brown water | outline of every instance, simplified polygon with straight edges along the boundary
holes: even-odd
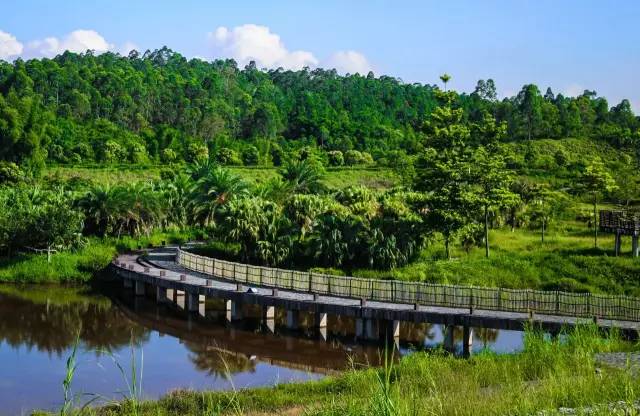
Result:
[[[80,404],[96,395],[111,399],[121,398],[127,389],[125,377],[130,378],[133,357],[138,375],[142,372],[142,388],[144,398],[156,398],[174,389],[217,390],[263,386],[315,379],[350,367],[379,364],[383,346],[378,344],[360,344],[354,341],[354,320],[330,316],[327,331],[321,333],[311,328],[312,315],[301,315],[301,330],[293,332],[284,329],[285,310],[277,310],[275,327],[269,328],[261,323],[259,310],[248,306],[244,311],[246,319],[232,325],[225,323],[221,301],[208,301],[205,316],[192,316],[172,305],[158,305],[151,300],[132,297],[130,292],[108,287],[99,288],[21,287],[0,284],[0,415],[24,414],[34,409],[56,410],[61,406],[63,398],[62,384],[65,374],[65,364],[79,335],[78,367],[72,385],[74,394],[81,395]],[[408,325],[401,326],[401,352],[437,346],[442,340],[442,329],[436,325]],[[486,347],[501,352],[518,350],[522,344],[522,333],[510,331],[476,330],[474,350]],[[118,368],[118,364],[126,371],[125,376]]]

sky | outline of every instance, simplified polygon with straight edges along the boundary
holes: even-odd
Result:
[[[98,53],[109,50],[125,54],[134,49],[141,51],[167,46],[185,56],[206,59],[233,57],[242,65],[254,59],[260,67],[298,69],[304,66],[334,68],[343,73],[367,72],[399,78],[406,82],[437,84],[439,75],[445,72],[452,76],[449,86],[459,91],[471,92],[479,79],[494,79],[500,97],[515,95],[525,83],[536,83],[544,93],[548,86],[556,93],[574,96],[593,89],[613,106],[625,98],[630,100],[636,113],[640,115],[640,1],[548,0],[389,1],[377,0],[270,1],[140,0],[26,0],[8,1],[0,8],[0,59],[11,61],[17,58],[51,57],[65,50],[81,52],[91,48]]]

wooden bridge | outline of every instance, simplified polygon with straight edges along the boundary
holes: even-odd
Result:
[[[274,320],[276,306],[287,311],[287,325],[291,330],[298,327],[299,312],[304,311],[314,313],[317,328],[326,328],[328,314],[354,317],[356,321],[356,337],[367,340],[398,339],[401,322],[424,322],[446,325],[445,347],[453,350],[453,327],[463,326],[463,350],[466,355],[470,353],[473,336],[472,328],[488,328],[514,330],[522,330],[529,324],[553,333],[586,322],[594,322],[602,328],[618,328],[629,337],[636,338],[640,327],[640,299],[630,297],[543,291],[440,285],[412,282],[364,279],[254,266],[199,256],[179,248],[151,249],[147,255],[129,254],[118,256],[113,263],[114,272],[123,279],[125,286],[134,288],[136,295],[143,295],[150,290],[158,301],[178,301],[181,296],[187,310],[196,313],[202,309],[206,298],[220,298],[225,300],[227,320],[242,319],[242,304],[261,305],[265,321]]]
[[[601,210],[599,213],[599,227],[600,231],[607,233],[615,234],[615,252],[616,256],[620,254],[621,250],[621,241],[623,236],[631,236],[632,244],[632,255],[637,258],[640,254],[640,248],[638,242],[640,234],[640,213],[635,213],[628,211]]]

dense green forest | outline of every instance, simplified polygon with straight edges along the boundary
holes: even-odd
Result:
[[[575,98],[541,92],[535,85],[525,85],[517,96],[498,100],[493,80],[481,80],[472,94],[460,94],[447,88],[448,74],[440,77],[445,86],[406,84],[394,78],[356,75],[339,76],[334,70],[264,71],[250,65],[240,70],[233,61],[189,60],[167,49],[127,56],[65,53],[55,58],[0,64],[0,253],[6,260],[25,250],[75,250],[105,260],[125,238],[153,239],[156,235],[209,239],[213,255],[264,265],[306,269],[315,267],[330,268],[330,272],[457,283],[638,293],[636,262],[602,256],[595,227],[599,203],[633,206],[639,199],[640,122],[626,100],[612,107],[590,90]],[[145,172],[121,183],[77,176],[47,176],[47,165],[121,168],[128,165]],[[382,190],[360,185],[327,186],[327,179],[342,169],[350,169],[359,164],[381,177],[393,177]],[[10,259],[11,275],[32,281],[32,275],[51,272],[40,262],[36,274]],[[253,182],[234,171],[239,165],[270,168]],[[88,276],[63,269],[65,276]],[[463,255],[467,263],[447,262]],[[99,265],[89,264],[85,270],[100,270]],[[87,243],[103,254],[87,251]],[[482,250],[482,261],[472,254]],[[549,243],[549,229],[556,239]],[[542,243],[534,246],[529,236]],[[91,263],[89,258],[72,262]]]
[[[37,171],[46,163],[136,163],[193,161],[210,156],[222,164],[240,165],[281,165],[285,152],[306,147],[320,151],[324,161],[331,164],[392,163],[404,154],[415,155],[423,151],[426,135],[424,122],[439,104],[436,85],[407,84],[388,76],[338,75],[335,70],[320,69],[296,71],[275,70],[263,71],[251,64],[241,70],[233,60],[204,61],[186,58],[166,48],[142,54],[134,51],[127,57],[106,53],[96,56],[90,52],[79,54],[67,52],[54,58],[0,63],[0,159],[21,164],[27,172]],[[575,98],[555,94],[548,88],[544,94],[536,85],[525,85],[516,96],[498,100],[493,80],[480,80],[472,94],[454,94],[452,107],[462,109],[464,122],[479,122],[488,114],[507,127],[502,141],[584,137],[601,140],[619,148],[638,149],[640,124],[626,99],[613,106],[591,90]]]

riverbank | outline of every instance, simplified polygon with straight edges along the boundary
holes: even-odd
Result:
[[[629,370],[600,364],[595,358],[596,353],[633,350],[638,347],[624,342],[615,334],[604,336],[591,326],[579,328],[554,340],[550,340],[539,333],[530,330],[525,337],[525,349],[520,353],[505,355],[484,352],[465,361],[440,352],[430,353],[418,352],[404,357],[396,364],[377,369],[353,369],[338,376],[312,382],[281,385],[271,388],[218,392],[175,391],[156,401],[141,402],[130,400],[93,409],[75,412],[76,414],[120,416],[131,415],[275,414],[296,415],[466,415],[533,414],[540,411],[553,411],[561,407],[578,408],[621,401],[632,402],[638,398],[640,380]]]

